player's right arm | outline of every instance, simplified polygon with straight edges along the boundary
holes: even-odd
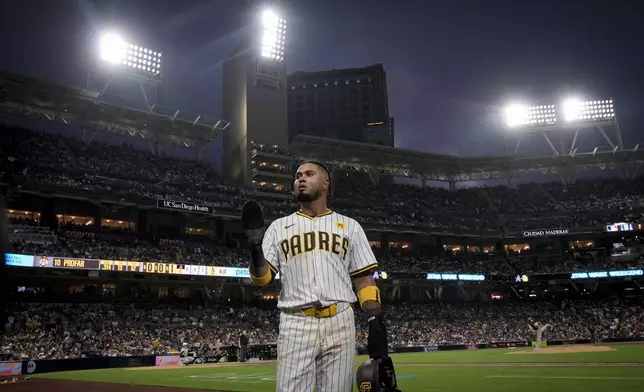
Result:
[[[279,264],[279,255],[277,251],[275,223],[268,227],[262,238],[249,238],[249,248],[250,260],[249,271],[251,279],[256,286],[263,287],[269,285],[274,279],[277,273],[277,267]]]

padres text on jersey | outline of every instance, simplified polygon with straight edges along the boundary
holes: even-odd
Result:
[[[280,242],[280,247],[284,255],[284,259],[287,261],[291,258],[305,252],[309,252],[316,250],[327,252],[331,252],[337,255],[341,255],[343,259],[346,257],[349,247],[349,238],[335,233],[329,233],[325,231],[310,231],[312,232],[298,233],[293,235],[289,238],[285,239]]]
[[[301,307],[317,303],[326,306],[339,302],[356,302],[351,276],[377,267],[377,262],[362,227],[353,219],[331,211],[325,213],[315,217],[298,212],[274,221],[267,230],[262,244],[265,258],[273,268],[279,271],[282,288],[278,303],[279,308]]]

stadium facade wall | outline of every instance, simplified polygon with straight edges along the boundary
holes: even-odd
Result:
[[[48,373],[64,371],[86,370],[114,368],[143,367],[156,365],[156,356],[109,357],[98,356],[96,357],[67,359],[45,360],[38,360],[22,361],[22,374],[26,375]]]

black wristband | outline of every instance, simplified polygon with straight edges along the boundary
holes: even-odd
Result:
[[[381,314],[374,315],[371,315],[368,319],[368,328],[369,328],[367,344],[367,350],[370,358],[382,358],[388,356],[388,347],[386,327],[383,318]]]

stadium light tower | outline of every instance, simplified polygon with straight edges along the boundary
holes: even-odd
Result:
[[[258,54],[256,73],[255,84],[261,83],[279,89],[281,85],[284,68],[284,59],[286,39],[286,21],[276,9],[264,9],[259,16],[259,26],[257,46]]]
[[[116,67],[120,67],[126,72],[131,74],[136,77],[140,77],[146,79],[150,79],[155,82],[160,81],[161,77],[162,61],[162,53],[127,42],[118,35],[113,33],[107,33],[101,37],[99,44],[99,53],[100,59]]]
[[[576,98],[572,98],[564,101],[562,105],[562,110],[565,117],[565,121],[571,124],[579,123],[598,124],[604,123],[608,124],[612,123],[615,116],[612,99],[600,101],[582,101]]]
[[[554,105],[544,105],[530,106],[523,104],[510,104],[505,109],[505,121],[507,126],[511,128],[526,127],[531,127],[550,126],[555,124],[557,119]]]
[[[253,175],[251,170],[252,152],[250,141],[257,143],[284,146],[288,145],[287,86],[287,79],[285,67],[287,34],[286,8],[278,5],[271,7],[258,7],[250,14],[248,33],[223,64],[223,99],[222,108],[223,116],[231,121],[231,129],[223,134],[223,153],[222,168],[228,177],[252,186]]]
[[[273,10],[268,9],[263,11],[261,16],[262,22],[262,27],[261,56],[264,58],[271,59],[279,62],[283,61],[284,55],[286,25],[286,21]]]
[[[546,142],[552,151],[553,156],[573,156],[583,154],[614,153],[624,149],[612,99],[600,100],[584,100],[578,97],[568,97],[557,104],[531,105],[519,103],[513,103],[506,106],[503,112],[503,121],[506,127],[519,135],[514,150],[514,155],[518,154],[524,134],[533,133],[541,133]],[[607,144],[597,145],[585,150],[580,150],[577,144],[580,132],[597,130]],[[564,132],[575,130],[569,147],[563,137]],[[557,148],[551,139],[559,135],[562,139],[562,146]],[[613,129],[614,140],[610,138],[607,130]]]
[[[146,106],[150,111],[160,104],[161,87],[163,80],[163,64],[164,58],[162,52],[155,50],[130,42],[116,32],[106,32],[97,40],[96,53],[92,62],[99,69],[107,73],[107,78],[101,91],[101,97],[105,94],[111,82],[118,78],[124,78],[138,83]],[[145,85],[150,86],[155,90],[156,102],[151,103],[145,90]],[[87,72],[86,87],[90,89],[91,66]]]

